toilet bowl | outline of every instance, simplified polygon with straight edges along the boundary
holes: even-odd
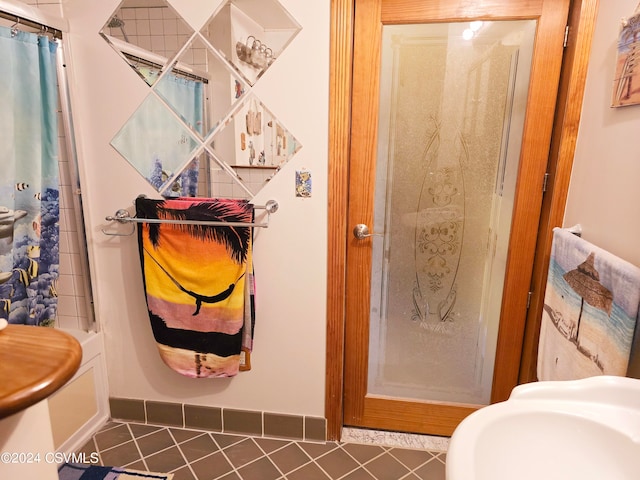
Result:
[[[446,480],[553,480],[628,480],[640,478],[640,380],[621,377],[599,376],[580,380],[530,383],[516,387],[507,401],[485,407],[475,412],[461,422],[452,435],[447,455]]]

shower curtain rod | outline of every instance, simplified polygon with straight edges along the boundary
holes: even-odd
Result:
[[[101,32],[100,34],[114,49],[122,54],[134,69],[138,66],[130,62],[140,63],[160,70],[164,69],[168,59],[136,45],[113,36]],[[173,72],[184,77],[200,81],[205,84],[210,83],[205,73],[195,69],[176,60],[171,66]]]
[[[62,31],[58,29],[33,20],[24,17],[0,10],[0,17],[11,21],[15,22],[14,27],[20,25],[24,25],[33,28],[39,29],[43,33],[50,33],[54,38],[61,39],[62,37]]]
[[[127,52],[122,52],[122,54],[130,60],[136,63],[140,63],[147,66],[161,70],[164,68],[164,65],[160,64],[136,55],[131,54]],[[185,71],[179,68],[174,67],[172,71],[176,74],[193,80],[200,81],[205,84],[209,83],[208,79]],[[136,67],[133,64],[132,67]]]

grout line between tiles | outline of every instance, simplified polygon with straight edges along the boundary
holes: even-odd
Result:
[[[254,445],[258,447],[258,449],[264,453],[264,455],[260,457],[255,459],[252,461],[247,463],[241,467],[239,468],[243,468],[246,466],[256,462],[264,458],[266,458],[271,464],[278,472],[280,475],[279,479],[280,478],[285,477],[285,475],[279,467],[270,457],[270,456],[263,451],[254,439],[251,439]]]
[[[339,444],[338,447],[351,458],[356,462],[357,466],[355,469],[342,476],[339,480],[352,473],[356,470],[360,468],[365,469],[368,473],[373,474],[369,470],[365,468],[365,465],[371,462],[384,455],[387,451],[383,449],[383,451],[377,455],[371,458],[364,462],[358,460]],[[373,476],[374,478],[378,478],[374,475]]]
[[[101,449],[100,452],[102,452],[106,453],[114,449],[132,441],[133,441],[133,437],[132,439],[116,444],[107,448]]]
[[[306,436],[307,438],[306,431],[306,423],[307,423],[306,419],[306,415],[302,415],[302,441],[306,441]]]
[[[377,477],[374,473],[370,468],[367,468],[367,465],[371,464],[373,461],[384,456],[385,454],[389,453],[389,451],[383,449],[383,452],[370,459],[365,462],[360,462],[357,460],[355,461],[359,464],[359,468],[361,468],[371,475],[373,478],[377,479]],[[412,469],[408,469],[410,474]],[[348,452],[344,451],[348,454]],[[405,466],[405,468],[409,468],[407,467]]]
[[[225,409],[223,406],[221,409],[220,407],[221,426],[221,432],[224,433],[225,431]]]
[[[220,452],[226,460],[231,467],[232,469],[231,471],[236,474],[240,479],[241,477],[238,472],[237,469],[225,452],[225,449],[221,447],[219,443],[212,437],[214,441],[218,447]],[[232,472],[225,472],[227,473],[215,478],[221,478],[230,474]],[[240,441],[227,446],[227,447],[224,448],[228,448],[234,445],[236,445],[240,443]]]
[[[268,453],[265,450],[259,443],[254,440],[254,442],[257,446],[263,453],[265,456],[269,456],[287,447],[293,443],[295,442],[291,441],[290,441],[280,447],[277,448]]]
[[[131,429],[129,423],[126,424],[126,425],[129,432],[133,440],[135,446],[142,461],[144,466],[145,466],[145,469],[149,470],[148,466],[143,455],[142,454],[141,450]]]
[[[286,474],[285,477],[286,479],[286,475],[290,475],[304,468],[313,463],[314,464],[324,472],[324,470],[317,464],[313,458],[310,458],[309,461],[293,469]],[[327,477],[330,478],[330,477],[327,473]]]
[[[311,458],[311,462],[315,464],[327,477],[329,479],[333,478],[332,477],[317,461],[318,460],[324,457],[325,457],[339,449],[341,449],[340,445],[336,443],[334,448],[314,458]],[[304,464],[307,465],[309,464]]]
[[[214,451],[208,454],[207,454],[200,458],[191,462],[187,462],[187,466],[188,465],[190,470],[193,474],[196,479],[198,478],[198,477],[195,472],[192,468],[192,463],[196,463],[202,460],[212,456],[216,454],[217,453],[221,453],[220,449],[219,451]],[[179,467],[172,472],[174,472],[179,469],[184,467]],[[230,472],[226,472],[228,473],[223,474],[223,476],[228,474]]]
[[[159,429],[146,433],[142,434],[137,437],[133,435],[134,438],[144,438],[160,431],[163,428],[157,428]],[[128,426],[132,433],[132,431],[130,427],[131,424],[138,425],[150,426],[152,427],[156,425],[154,425],[140,424],[136,422],[128,422],[127,424]]]
[[[132,466],[141,461],[142,460],[137,460],[132,462],[131,462],[122,466],[121,468],[126,469],[134,468]]]
[[[194,432],[200,432],[200,434],[190,438],[188,438],[179,442],[176,439],[176,445],[182,445],[188,442],[199,438],[203,436],[208,435],[209,432],[196,430],[191,430]]]
[[[403,480],[411,478],[415,478],[416,476],[416,475],[413,471],[409,471],[409,472],[402,476],[399,480]]]
[[[156,455],[171,449],[172,448],[176,447],[178,446],[174,444],[158,450],[156,450],[154,451],[145,456],[141,455],[141,458],[148,458],[152,456]]]
[[[332,476],[316,461],[318,459],[312,459],[312,461],[327,477],[327,478],[331,479]],[[317,457],[320,458],[322,457]]]
[[[96,434],[96,435],[101,433],[106,432],[119,427],[120,426],[125,424],[127,422],[120,422],[111,420],[109,423],[113,424],[107,428],[105,428],[107,424],[100,429]]]
[[[437,457],[430,452],[426,452],[431,455],[431,458],[421,463],[417,466],[413,468],[407,465],[399,458],[395,455],[394,456],[393,451],[394,449],[390,449],[388,452],[392,457],[393,458],[410,471],[410,473],[414,473],[415,471],[416,470],[420,468],[434,460]]]
[[[296,445],[299,442],[291,440],[284,445],[268,453],[256,442],[255,442],[258,446],[269,459],[276,468],[280,473],[282,478],[286,479],[287,475],[288,475],[308,465],[313,462],[313,458],[302,448]],[[297,467],[291,470],[285,474],[271,458],[270,459],[271,455],[288,447],[295,444],[298,448],[307,457],[308,461]]]
[[[191,473],[196,480],[198,477],[190,464],[193,463],[189,461],[180,447],[180,443],[176,439],[171,431],[171,429],[167,428],[168,433],[174,442],[176,447],[185,461],[185,463]],[[182,466],[175,469],[169,473],[172,473],[183,468]],[[198,461],[208,456],[206,455],[194,461]],[[208,455],[212,455],[216,452],[212,452]],[[184,443],[190,440],[184,440],[183,443]],[[199,438],[199,436],[193,438]]]
[[[92,450],[98,454],[99,461],[101,465],[105,465],[104,464],[100,450],[98,447],[97,442],[94,435],[92,438],[92,440],[93,446],[94,450]]]

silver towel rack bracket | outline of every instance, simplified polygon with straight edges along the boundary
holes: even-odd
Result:
[[[253,207],[256,208],[263,208],[270,214],[277,212],[279,205],[277,201],[273,200],[270,200],[266,202],[266,203],[263,207],[257,206]]]
[[[127,209],[118,209],[114,215],[105,217],[105,220],[111,222],[117,222],[121,224],[129,223],[133,224],[138,223],[154,223],[177,224],[205,225],[216,226],[239,227],[252,227],[267,228],[269,223],[243,222],[209,221],[187,220],[157,219],[149,219],[134,217]],[[266,211],[268,215],[274,213],[278,210],[279,206],[278,202],[274,200],[268,200],[265,205],[254,205],[254,209],[262,209]],[[111,232],[101,228],[103,234],[110,236],[131,236],[135,231],[135,226],[128,233],[116,232]]]
[[[116,221],[120,223],[125,223],[130,220],[131,217],[129,212],[127,210],[123,209],[118,209],[120,210],[117,210],[114,216],[107,216],[105,219],[108,221]]]

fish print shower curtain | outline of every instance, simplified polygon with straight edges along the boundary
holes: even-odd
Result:
[[[0,317],[14,324],[53,325],[57,308],[57,282],[59,267],[59,193],[57,120],[58,102],[56,67],[56,43],[43,36],[0,26],[0,130],[2,137],[0,144]]]

